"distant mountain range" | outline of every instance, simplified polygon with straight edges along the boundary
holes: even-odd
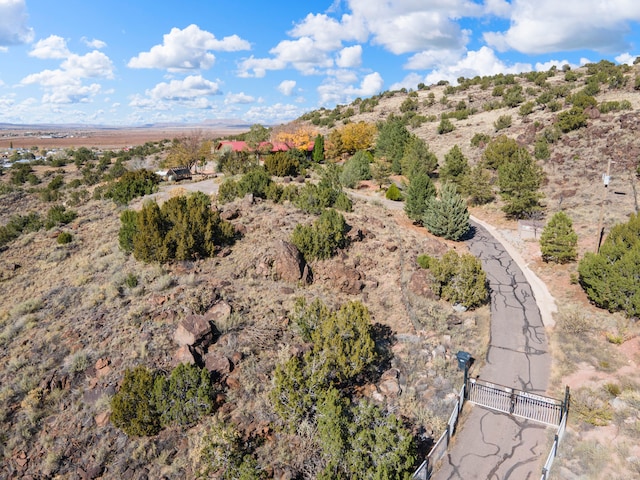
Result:
[[[250,128],[252,125],[240,119],[210,119],[197,123],[185,123],[177,122],[157,123],[138,125],[111,125],[89,124],[53,124],[49,123],[35,124],[16,124],[0,122],[0,130],[49,130],[47,131],[96,129],[103,130],[142,129],[195,129],[199,128],[208,129],[238,129],[245,130]]]

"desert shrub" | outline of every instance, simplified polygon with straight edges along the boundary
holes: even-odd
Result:
[[[171,198],[160,207],[156,202],[146,202],[140,212],[124,211],[121,216],[121,228],[119,234],[120,246],[126,251],[132,251],[135,258],[145,262],[166,262],[170,260],[189,260],[214,256],[216,249],[220,246],[230,244],[235,236],[232,224],[221,219],[218,211],[211,208],[209,197],[199,191],[190,195]]]
[[[342,185],[348,188],[353,188],[359,181],[371,179],[371,167],[370,167],[373,157],[369,152],[363,151],[357,151],[353,156],[346,161],[340,175],[340,181]]]
[[[442,298],[455,304],[460,304],[468,308],[473,308],[484,304],[487,299],[487,284],[486,275],[478,258],[470,254],[464,254],[460,256],[453,250],[449,250],[441,259],[431,258],[428,263],[430,271],[435,279],[437,292]]]
[[[43,227],[43,223],[39,215],[35,211],[24,215],[17,214],[12,216],[7,224],[3,226],[0,226],[0,248],[18,237],[23,233],[35,232],[39,230]]]
[[[62,245],[66,244],[71,243],[73,239],[73,235],[69,232],[61,232],[57,237],[57,243]]]
[[[562,112],[558,114],[556,123],[559,129],[564,133],[565,133],[587,126],[587,118],[582,108],[573,106],[571,109]]]
[[[543,230],[540,240],[540,246],[543,260],[546,262],[563,263],[567,263],[575,260],[577,256],[577,235],[573,229],[571,219],[563,212],[557,212],[549,221]]]
[[[188,364],[181,364],[173,369],[169,377],[157,376],[154,385],[154,393],[156,408],[160,413],[159,418],[162,426],[178,425],[187,426],[194,424],[200,417],[212,413],[214,409],[215,388],[211,381],[210,375],[207,369]]]
[[[270,175],[281,177],[288,176],[288,175],[293,176],[297,175],[299,171],[300,165],[298,158],[286,152],[278,152],[265,156],[264,163],[265,168]]]
[[[351,199],[346,193],[341,191],[337,196],[333,206],[337,210],[347,212],[352,212],[353,208],[353,204]]]
[[[524,117],[528,116],[529,115],[533,112],[535,106],[535,102],[529,101],[520,106],[519,110],[519,114]]]
[[[450,240],[458,241],[464,237],[469,230],[470,226],[469,221],[469,211],[463,198],[457,192],[454,184],[445,183],[441,189],[438,198],[434,197],[429,198],[426,203],[426,209],[422,221],[423,225],[434,235]]]
[[[342,191],[339,176],[339,171],[337,166],[331,164],[326,166],[322,173],[321,181],[316,185],[312,183],[306,183],[298,191],[292,203],[305,212],[310,213],[320,214],[324,209],[335,206],[336,202]]]
[[[431,264],[431,259],[433,258],[429,255],[425,254],[422,254],[417,257],[416,261],[421,268],[425,269],[429,269]]]
[[[540,137],[536,139],[534,147],[534,156],[536,159],[543,160],[550,158],[550,153],[549,144],[547,140],[544,136],[540,136]]]
[[[44,226],[48,230],[56,226],[66,225],[72,221],[77,217],[77,212],[71,210],[67,210],[65,206],[61,205],[53,205],[48,211],[46,217]]]
[[[455,127],[451,121],[447,118],[443,118],[438,126],[437,131],[438,134],[444,134],[449,133],[455,130]]]
[[[334,209],[326,209],[312,225],[306,225],[297,224],[292,234],[292,242],[300,251],[308,261],[318,259],[325,259],[333,256],[338,248],[342,248],[346,246],[346,230],[347,226],[344,217]]]
[[[245,173],[237,183],[237,192],[238,196],[243,197],[251,192],[255,197],[266,198],[267,189],[272,182],[271,176],[269,174],[263,167],[256,167]]]
[[[220,185],[218,190],[217,199],[221,204],[224,204],[233,201],[238,195],[238,185],[236,181],[230,178],[223,181]]]
[[[218,171],[226,174],[227,175],[231,175],[244,174],[258,166],[258,161],[255,155],[247,151],[235,152],[237,151],[225,150],[218,158],[217,167]]]
[[[494,123],[494,128],[496,132],[503,129],[508,128],[512,125],[512,119],[511,115],[501,115]]]
[[[578,268],[580,284],[591,301],[599,307],[607,309],[611,312],[622,311],[631,317],[640,315],[640,262],[640,215],[632,214],[628,223],[615,225],[601,246],[599,253],[595,254],[590,252],[586,253],[580,262]]]
[[[157,191],[157,186],[160,182],[160,178],[154,173],[143,169],[135,171],[127,171],[116,181],[112,183],[104,194],[104,197],[112,199],[117,205],[126,205],[133,199],[141,196],[148,195]]]
[[[131,370],[127,369],[119,391],[111,398],[111,414],[110,419],[114,426],[121,429],[130,436],[145,436],[157,434],[161,428],[159,415],[154,400],[154,391],[155,373],[143,366],[139,366]]]
[[[481,146],[481,144],[487,144],[491,141],[491,137],[487,134],[481,133],[475,133],[470,142],[472,146],[477,147]]]
[[[598,102],[592,95],[590,95],[583,90],[580,90],[574,94],[569,97],[569,101],[574,107],[578,107],[584,109],[593,106],[597,106]]]
[[[516,84],[506,90],[503,96],[503,101],[506,106],[512,108],[516,107],[522,103],[525,99],[524,98],[523,90],[521,86]]]
[[[129,288],[133,288],[137,287],[139,282],[138,278],[135,274],[131,273],[130,273],[125,277],[124,284]]]
[[[387,190],[385,194],[385,198],[389,200],[396,201],[401,201],[403,198],[402,194],[400,190],[395,183],[392,183]]]

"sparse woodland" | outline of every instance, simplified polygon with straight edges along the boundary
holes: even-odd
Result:
[[[467,79],[385,93],[331,109],[319,109],[276,129],[255,126],[237,138],[248,142],[246,151],[212,153],[217,140],[201,132],[112,152],[88,144],[30,164],[38,149],[12,153],[13,165],[0,174],[0,453],[0,478],[185,478],[256,479],[408,478],[443,430],[462,379],[454,353],[468,350],[480,365],[487,347],[490,316],[484,271],[463,245],[471,214],[494,225],[523,255],[557,298],[556,325],[548,329],[554,364],[549,395],[561,398],[565,383],[572,384],[573,400],[569,427],[553,472],[556,478],[630,478],[640,474],[640,375],[638,221],[640,98],[640,66],[617,66],[604,61],[580,67]],[[216,178],[194,178],[194,185],[161,182],[152,172],[169,165],[202,165],[215,164]],[[517,234],[519,219],[545,226],[538,240],[523,240]],[[292,152],[265,153],[260,145],[279,140],[295,147]],[[605,189],[601,178],[609,166],[611,182]]]

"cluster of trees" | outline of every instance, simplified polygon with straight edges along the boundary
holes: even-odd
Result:
[[[293,357],[276,367],[270,398],[285,430],[294,433],[303,425],[311,425],[317,433],[319,452],[315,460],[316,478],[328,479],[345,478],[409,479],[416,462],[416,443],[411,433],[395,415],[387,413],[365,400],[350,398],[343,393],[374,373],[383,355],[377,349],[369,312],[360,302],[345,303],[336,311],[331,311],[317,299],[310,305],[299,301],[294,320],[302,339],[312,343],[312,348],[305,354]]]
[[[486,275],[478,258],[470,254],[459,255],[454,250],[450,250],[440,259],[426,255],[420,255],[417,260],[418,264],[423,268],[428,268],[434,278],[435,293],[445,300],[455,304],[459,304],[471,309],[482,305],[487,301],[488,293]]]
[[[214,256],[217,249],[221,246],[230,244],[234,239],[235,234],[233,226],[228,222],[221,219],[218,211],[211,208],[210,198],[199,191],[190,195],[171,198],[160,207],[156,202],[146,202],[140,212],[125,210],[121,215],[121,227],[119,233],[119,244],[124,251],[133,253],[134,257],[139,261],[164,263],[171,260],[189,260]]]
[[[111,398],[111,423],[131,436],[149,436],[158,434],[162,428],[170,426],[190,426],[197,422],[202,416],[211,414],[215,408],[215,398],[218,391],[207,370],[190,364],[181,364],[174,368],[168,377],[157,371],[141,366],[126,370],[119,391]]]
[[[133,199],[142,196],[151,194],[157,191],[157,186],[160,182],[160,178],[154,173],[143,169],[135,171],[127,171],[116,180],[109,185],[103,196],[106,198],[111,198],[117,205],[126,205]]]

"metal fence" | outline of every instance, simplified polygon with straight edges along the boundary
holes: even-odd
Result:
[[[564,402],[556,399],[486,382],[479,379],[468,379],[468,401],[495,410],[555,427],[559,425],[565,408]]]
[[[466,386],[463,384],[459,393],[458,398],[447,423],[446,429],[428,453],[427,457],[414,473],[412,478],[418,480],[426,480],[430,479],[433,473],[434,465],[446,454],[451,438],[455,431],[460,413],[462,409],[465,400]]]
[[[565,397],[565,407],[563,410],[562,417],[556,433],[552,447],[545,463],[542,469],[542,474],[539,480],[547,480],[548,478],[549,472],[558,453],[560,443],[565,433],[569,409],[569,390],[567,386]]]

